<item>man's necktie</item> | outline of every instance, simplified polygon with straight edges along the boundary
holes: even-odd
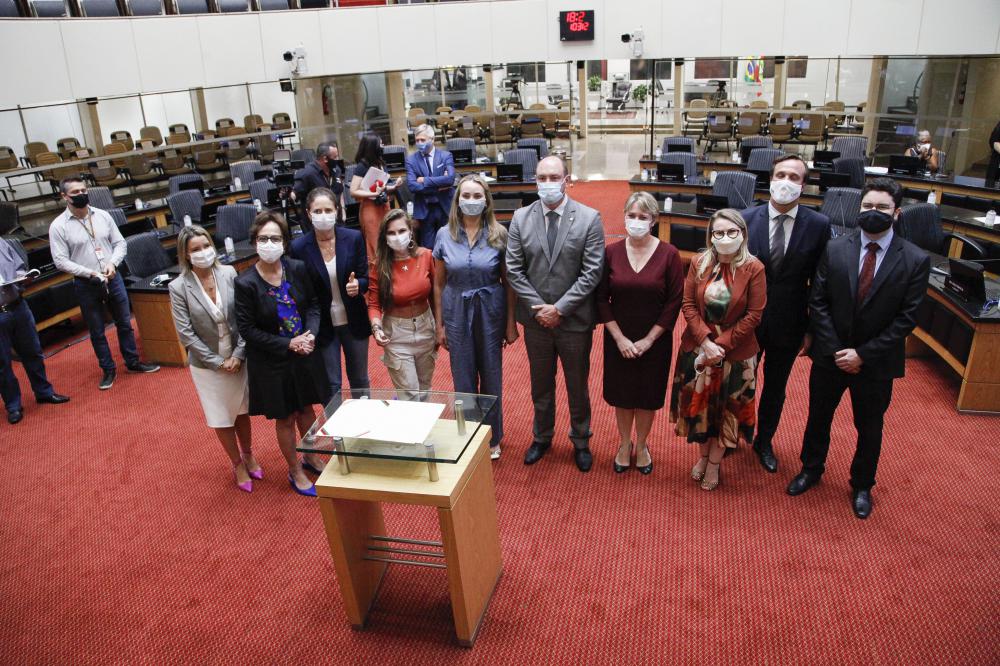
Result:
[[[433,174],[433,170],[431,162],[431,159],[429,155],[428,155],[424,157],[428,172],[428,176],[432,176]]]
[[[547,240],[549,249],[550,251],[550,256],[554,251],[558,229],[559,214],[554,211],[549,211],[546,215],[548,220],[547,229]]]
[[[777,271],[780,265],[783,260],[785,248],[785,238],[784,223],[790,217],[786,214],[781,214],[775,218],[776,227],[771,237],[770,250],[770,264],[772,271]]]
[[[866,245],[867,252],[863,260],[858,283],[857,304],[859,307],[864,302],[867,295],[871,288],[875,272],[877,253],[879,246],[876,242],[871,242]]]

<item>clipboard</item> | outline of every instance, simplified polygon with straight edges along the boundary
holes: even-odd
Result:
[[[379,180],[384,187],[389,182],[390,178],[386,172],[376,167],[370,167],[362,180],[361,188],[365,190],[370,190]]]

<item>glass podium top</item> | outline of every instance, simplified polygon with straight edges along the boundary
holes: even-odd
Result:
[[[408,392],[391,389],[346,390],[332,399],[297,446],[299,452],[413,461],[456,464],[481,429],[488,427],[485,422],[497,407],[497,396],[432,391]]]

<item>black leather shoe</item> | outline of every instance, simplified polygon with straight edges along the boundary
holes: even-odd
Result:
[[[23,418],[23,410],[19,409],[17,410],[7,411],[7,419],[10,424],[16,424],[20,422]]]
[[[116,370],[105,370],[103,374],[102,378],[99,383],[99,390],[106,390],[110,389],[113,385],[116,377]]]
[[[755,444],[753,448],[754,452],[763,468],[770,473],[776,473],[778,469],[778,462],[770,444],[759,446]]]
[[[37,398],[36,399],[37,402],[43,404],[60,404],[68,402],[71,399],[67,396],[55,393],[54,393],[49,396]]]
[[[791,482],[786,489],[787,494],[791,496],[796,496],[805,492],[820,481],[820,475],[803,471],[798,474]]]
[[[574,454],[576,465],[581,472],[586,472],[590,470],[592,466],[593,460],[592,454],[588,447],[584,449],[576,449]]]
[[[160,370],[160,366],[154,364],[140,363],[142,362],[133,365],[127,366],[127,371],[134,373],[154,373]]]
[[[870,490],[854,490],[852,494],[852,508],[856,517],[860,519],[866,519],[871,513],[873,504]]]
[[[613,468],[615,473],[624,473],[630,469],[630,465],[621,465],[616,462],[613,462]]]
[[[527,451],[524,458],[524,465],[531,465],[539,461],[546,453],[550,449],[550,444],[541,444],[537,442],[533,442]]]

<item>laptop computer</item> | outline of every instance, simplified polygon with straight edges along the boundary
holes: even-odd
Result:
[[[813,158],[813,168],[819,170],[833,170],[833,160],[840,157],[840,151],[815,150]]]
[[[497,180],[501,182],[524,182],[523,165],[518,163],[503,163],[497,165]]]
[[[473,151],[470,149],[456,149],[451,151],[455,164],[469,164],[473,162]]]
[[[667,144],[667,153],[678,152],[684,152],[688,153],[693,152],[690,144],[685,143],[683,144]]]
[[[824,192],[831,187],[850,187],[851,180],[849,174],[845,174],[832,172],[820,172],[819,177],[819,187],[821,192]]]
[[[711,215],[719,210],[730,207],[728,197],[708,194],[696,194],[696,209],[699,214]]]
[[[986,300],[984,269],[983,265],[976,262],[955,258],[949,258],[949,276],[945,278],[945,288],[951,293],[968,302],[981,302]]]
[[[685,182],[684,166],[682,164],[666,163],[657,163],[656,180],[663,182],[681,183]]]
[[[918,157],[914,157],[901,155],[890,155],[889,162],[888,173],[894,175],[916,175],[921,173],[926,170],[924,164]]]
[[[405,154],[400,152],[396,152],[392,153],[386,153],[382,155],[386,170],[400,169],[404,167]]]

